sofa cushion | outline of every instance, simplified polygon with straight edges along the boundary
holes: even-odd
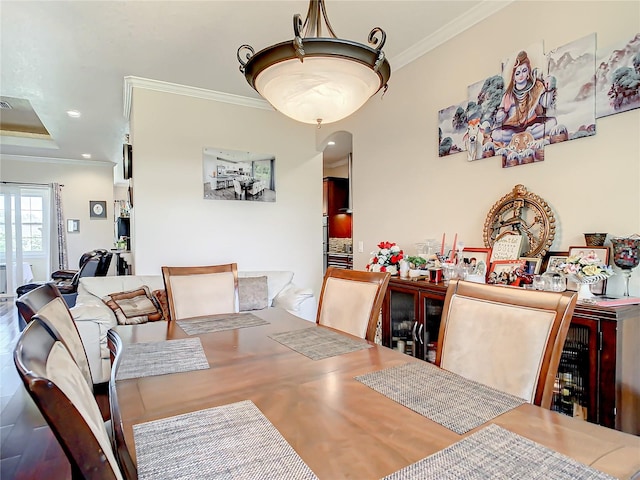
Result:
[[[102,301],[113,310],[119,325],[129,325],[145,323],[149,321],[156,321],[164,319],[160,306],[154,302],[154,298],[151,294],[148,287],[145,285],[138,289],[130,291],[113,293],[102,298]]]
[[[268,285],[268,306],[273,306],[273,299],[293,280],[294,272],[290,271],[238,271],[238,279],[242,278],[266,276]]]
[[[165,320],[169,321],[171,317],[170,316],[170,311],[168,303],[168,299],[167,294],[165,289],[157,289],[152,292],[152,296],[160,307]]]
[[[254,277],[238,278],[239,311],[259,310],[269,307],[267,276],[260,276],[258,277]]]

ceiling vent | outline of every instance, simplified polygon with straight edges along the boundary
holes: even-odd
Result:
[[[11,109],[13,108],[8,102],[4,101],[0,101],[0,109]]]

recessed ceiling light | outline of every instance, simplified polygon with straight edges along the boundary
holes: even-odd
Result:
[[[326,144],[329,146],[333,146],[335,145],[335,141],[330,141]]]
[[[74,118],[78,118],[82,115],[81,114],[79,111],[75,110],[70,110],[66,112],[69,117]]]
[[[82,157],[86,159],[90,159],[91,158],[91,154],[85,153],[81,155],[83,156]]]

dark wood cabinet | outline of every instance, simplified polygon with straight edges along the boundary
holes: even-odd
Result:
[[[579,304],[574,311],[558,372],[553,409],[569,415],[582,416],[591,422],[637,435],[640,434],[640,306],[602,307]],[[382,326],[382,344],[427,361],[434,361],[442,310],[446,289],[442,283],[434,284],[421,280],[405,280],[394,277],[390,281],[383,305]]]
[[[347,238],[351,238],[351,215],[342,212],[339,210],[348,208],[349,204],[349,182],[347,178],[331,177],[327,177],[323,179],[323,214],[327,216],[328,222],[328,237]]]

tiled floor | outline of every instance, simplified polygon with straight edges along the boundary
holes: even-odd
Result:
[[[13,350],[19,334],[17,323],[17,311],[12,301],[0,302],[0,479],[64,479],[71,478],[70,466],[60,446],[23,386],[13,362]]]

